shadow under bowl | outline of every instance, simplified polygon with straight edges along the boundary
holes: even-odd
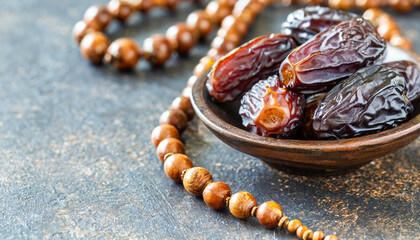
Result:
[[[238,113],[239,106],[238,102],[220,104],[212,101],[205,84],[208,78],[205,74],[194,83],[192,90],[192,104],[198,116],[209,130],[228,145],[237,150],[260,159],[278,169],[298,174],[309,175],[336,175],[355,170],[377,158],[385,156],[402,148],[418,138],[420,134],[420,115],[417,110],[416,116],[400,126],[374,134],[349,139],[335,140],[308,140],[278,139],[270,137],[263,137],[249,132],[242,126],[240,117]]]

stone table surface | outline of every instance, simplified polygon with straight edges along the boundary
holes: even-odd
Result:
[[[227,211],[213,211],[200,199],[186,194],[181,185],[174,184],[164,175],[162,166],[149,139],[150,132],[158,123],[159,116],[182,90],[196,63],[207,51],[208,42],[198,45],[187,58],[173,57],[164,69],[153,69],[143,62],[133,73],[121,73],[108,66],[95,67],[83,60],[71,35],[72,26],[90,5],[106,2],[97,0],[52,1],[48,0],[2,1],[0,12],[0,239],[59,239],[76,238],[89,239],[132,238],[155,239],[298,239],[282,230],[268,230],[259,225],[256,219],[237,220]],[[419,161],[420,157],[420,138],[401,150],[367,165],[359,170],[343,176],[329,177],[306,177],[289,174],[271,168],[259,160],[231,149],[211,134],[196,118],[182,138],[186,145],[186,151],[196,165],[207,168],[216,180],[226,181],[234,192],[242,190],[252,193],[260,203],[270,200],[280,203],[288,217],[301,219],[309,228],[337,234],[340,239],[420,239]],[[135,15],[124,28],[115,23],[108,32],[112,39],[123,36],[134,38],[140,42],[152,33],[163,33],[174,22],[184,20],[190,11],[203,7],[184,4],[173,14],[158,10],[146,17]],[[251,29],[247,38],[278,31],[281,23],[292,8],[279,6],[270,8],[263,12]],[[407,36],[415,41],[416,49],[420,52],[420,9],[403,15],[394,14]]]

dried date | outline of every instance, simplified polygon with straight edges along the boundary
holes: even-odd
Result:
[[[273,34],[256,38],[234,50],[224,57],[219,60],[213,67],[209,75],[209,80],[207,83],[207,87],[211,96],[218,102],[232,101],[242,93],[250,89],[254,83],[276,72],[284,59],[296,46],[292,37],[281,34]]]
[[[415,101],[420,98],[420,69],[419,65],[411,61],[396,61],[392,62],[384,63],[383,65],[391,68],[402,75],[405,79],[407,88],[406,95],[409,101],[413,103]]]
[[[260,81],[253,86],[250,91],[245,94],[241,100],[241,104],[239,112],[242,118],[243,125],[251,130],[250,132],[263,136],[289,137],[293,136],[301,125],[305,106],[305,100],[304,95],[295,93],[285,88],[281,84],[277,76],[273,76],[265,80]]]
[[[316,138],[313,132],[312,127],[312,120],[315,113],[322,101],[326,94],[327,93],[317,93],[319,94],[312,95],[306,98],[306,103],[305,114],[303,122],[302,131],[302,136],[306,139],[314,139]]]
[[[325,30],[330,27],[334,26],[344,21],[347,21],[358,17],[358,15],[348,12],[327,7],[315,6],[310,6],[297,10],[289,14],[286,21],[282,25],[282,32],[286,34],[291,35],[299,45],[304,43],[313,37],[317,34]]]
[[[340,81],[362,68],[376,63],[382,61],[386,48],[386,42],[376,31],[372,24],[368,21],[362,18],[358,18],[350,21],[343,22],[320,33],[313,38],[290,53],[280,68],[280,74],[283,84],[289,89],[307,94],[326,91]]]
[[[340,83],[328,92],[315,112],[312,118],[312,131],[318,139],[338,139],[355,137],[377,132],[394,127],[404,122],[414,109],[405,96],[406,84],[403,76],[391,69],[384,66],[374,65],[358,71],[346,80]]]

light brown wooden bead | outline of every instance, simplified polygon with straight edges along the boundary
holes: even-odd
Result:
[[[237,45],[233,42],[231,42],[225,38],[218,36],[214,38],[211,44],[211,46],[212,48],[226,50],[224,51],[229,52],[234,49]]]
[[[257,206],[257,202],[255,198],[250,193],[241,191],[243,192],[238,192],[232,195],[229,201],[229,209],[232,214],[236,217],[242,219],[248,218],[251,214],[252,209]]]
[[[140,58],[141,54],[140,48],[138,46],[132,39],[128,38],[120,38],[111,43],[108,49],[105,57],[105,61],[114,65],[117,69],[122,70],[128,70],[134,68]]]
[[[197,30],[199,34],[200,38],[204,39],[206,37],[210,34],[213,28],[213,21],[204,11],[198,10],[196,11],[195,11],[189,15],[186,21],[186,23],[189,27]]]
[[[109,43],[108,38],[103,33],[99,32],[91,32],[87,34],[86,34],[84,38],[82,40],[80,44],[80,51],[83,56],[87,59],[93,63],[97,64],[102,62],[102,60],[107,50]]]
[[[239,36],[243,36],[247,33],[248,29],[248,25],[243,21],[242,21],[238,18],[235,17],[231,15],[223,19],[222,23],[221,24],[221,29],[223,29],[226,31],[230,31],[235,30]]]
[[[131,7],[133,9],[139,11],[143,13],[147,13],[148,12],[154,7],[153,0],[131,0],[127,2]]]
[[[184,146],[180,140],[176,138],[166,138],[160,142],[157,148],[157,154],[159,159],[163,162],[164,162],[164,156],[169,153],[179,153],[183,154],[184,152]]]
[[[382,10],[381,10],[377,8],[368,8],[363,14],[363,18],[364,18],[370,21],[376,26],[378,25],[378,21],[379,17],[383,14]]]
[[[190,98],[180,96],[182,97],[179,97],[175,98],[170,106],[170,109],[178,109],[183,111],[187,116],[188,120],[190,120],[194,117],[195,113]]]
[[[167,124],[163,124],[159,126],[158,126],[152,131],[151,136],[151,140],[154,146],[157,147],[161,141],[167,138],[175,138],[179,139],[180,136],[178,131],[173,125]]]
[[[334,235],[328,235],[323,239],[326,240],[337,240],[337,237]]]
[[[183,171],[193,167],[193,165],[191,161],[186,155],[177,153],[167,156],[164,160],[164,170],[167,177],[177,183],[178,183],[182,182],[181,175]]]
[[[348,10],[354,7],[355,5],[355,4],[354,0],[329,0],[328,3],[328,4],[330,7],[339,9]]]
[[[102,31],[104,29],[108,26],[112,19],[112,15],[110,14],[105,6],[94,5],[94,6],[89,7],[85,12],[84,16],[84,20],[87,24],[88,25],[98,25]]]
[[[146,60],[147,60],[153,65],[162,65],[171,57],[172,53],[172,47],[168,39],[163,35],[159,34],[155,34],[150,37],[145,39],[143,43],[143,49]]]
[[[232,195],[230,189],[228,185],[222,182],[213,182],[209,184],[208,184],[204,190],[203,193],[203,199],[209,207],[216,210],[223,209],[226,205],[226,199]]]
[[[211,1],[206,7],[205,11],[208,16],[212,19],[214,23],[218,24],[226,17],[231,14],[232,8],[228,6],[219,4],[219,3],[215,1]]]
[[[238,0],[217,0],[218,3],[224,6],[227,6],[233,8],[237,1]]]
[[[283,228],[287,228],[290,221],[288,217],[286,216],[284,216],[280,218],[278,225],[278,227]]]
[[[302,239],[303,238],[303,234],[309,229],[305,226],[304,225],[300,226],[298,229],[297,227],[296,233],[297,237]]]
[[[402,49],[412,51],[414,48],[413,44],[411,41],[399,34],[396,34],[392,36],[390,40],[390,44],[396,47],[398,47]]]
[[[355,0],[355,2],[356,6],[362,8],[362,9],[375,8],[379,8],[383,6],[384,5],[384,1],[382,0]]]
[[[312,230],[309,229],[307,230],[303,233],[302,238],[304,240],[312,240],[313,236],[313,234]]]
[[[208,51],[207,56],[211,58],[216,62],[217,61],[228,53],[226,50],[222,49],[214,48],[212,48]]]
[[[238,46],[241,41],[242,37],[234,28],[227,29],[220,28],[217,34],[217,35],[224,38],[225,40],[234,44],[236,48],[237,45]]]
[[[121,0],[111,0],[108,4],[107,8],[109,13],[115,18],[121,21],[125,21],[126,20],[132,15],[133,11],[133,10],[129,4]]]
[[[276,227],[279,222],[279,221],[283,215],[283,213],[282,209],[280,205],[272,201],[268,201],[260,205],[258,208],[256,215],[260,224],[267,228],[272,228]]]
[[[169,124],[175,126],[181,134],[186,128],[188,123],[188,119],[186,115],[182,110],[175,109],[171,109],[162,113],[159,120],[160,124]]]
[[[187,85],[188,87],[192,87],[195,82],[196,82],[197,78],[196,76],[191,76],[188,80]]]
[[[181,94],[181,97],[185,97],[190,99],[192,94],[192,88],[187,86],[187,87],[184,88]]]
[[[321,231],[316,231],[313,233],[312,240],[323,240],[324,238],[325,237],[323,232]]]
[[[298,228],[302,225],[300,220],[294,219],[295,220],[291,220],[288,225],[288,231],[292,233],[295,233]]]
[[[207,56],[201,58],[199,64],[197,64],[193,71],[194,72],[194,76],[198,77],[197,78],[201,76],[212,67],[215,62],[213,59]]]
[[[195,168],[191,168],[186,171],[183,177],[183,184],[186,191],[190,194],[196,196],[202,196],[202,194],[205,188],[208,184],[212,182],[212,177],[210,173],[205,169],[200,167],[193,167]]]
[[[389,41],[393,35],[400,34],[400,30],[398,25],[394,22],[396,21],[386,21],[388,22],[380,23],[377,29],[377,31],[385,40]]]
[[[412,9],[413,7],[413,1],[411,0],[388,0],[388,5],[392,7],[394,9],[399,12],[406,12]]]
[[[169,28],[166,33],[166,36],[169,41],[174,49],[175,49],[181,54],[187,54],[190,50],[190,49],[194,47],[196,43],[198,38],[198,34],[192,29],[187,25],[182,23],[181,23],[174,25]]]
[[[75,40],[79,43],[80,43],[86,34],[90,32],[100,31],[101,30],[99,26],[97,25],[89,25],[84,21],[78,21],[74,26],[72,32],[72,34]]]

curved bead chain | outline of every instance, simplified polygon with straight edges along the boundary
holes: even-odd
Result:
[[[209,207],[216,210],[228,207],[231,214],[238,218],[243,219],[253,216],[257,218],[261,225],[267,228],[273,228],[277,227],[286,229],[303,240],[337,240],[335,235],[326,235],[321,231],[313,231],[296,219],[291,220],[284,215],[282,207],[278,203],[271,201],[265,202],[258,206],[256,199],[250,193],[241,191],[232,195],[230,187],[225,182],[213,182],[212,176],[206,169],[199,167],[193,167],[192,161],[184,154],[184,147],[179,138],[180,134],[186,129],[189,120],[195,115],[190,100],[191,87],[197,78],[210,68],[226,51],[237,46],[238,42],[230,40],[225,33],[234,33],[242,37],[254,18],[268,3],[257,0],[239,0],[235,6],[233,13],[224,19],[210,50],[206,57],[202,58],[194,70],[194,74],[188,81],[187,87],[183,91],[180,97],[176,98],[171,105],[169,110],[163,113],[160,118],[160,125],[154,129],[151,135],[152,142],[157,148],[157,156],[164,164],[164,170],[167,177],[178,183],[182,182],[185,189],[190,195],[201,196]],[[406,49],[412,50],[412,45],[410,41],[402,36],[394,19],[384,12],[378,9],[369,9],[362,15],[373,22],[378,30],[384,24],[389,24],[395,26],[395,28],[388,27],[386,31],[379,31],[381,35],[393,45]],[[397,41],[392,41],[396,36],[403,40]],[[221,41],[225,44],[214,44]],[[387,18],[387,23],[381,20]],[[216,41],[217,37],[221,39]]]
[[[112,19],[116,19],[122,22],[126,21],[132,14],[136,10],[145,13],[157,6],[164,6],[172,10],[178,5],[179,0],[111,0],[107,6],[92,6],[86,10],[83,20],[76,23],[73,29],[73,35],[75,39],[80,45],[80,52],[85,58],[93,63],[97,64],[103,61],[110,63],[120,70],[128,70],[135,67],[142,56],[152,65],[163,65],[171,56],[175,50],[182,55],[187,54],[194,47],[198,40],[206,38],[213,29],[215,25],[219,24],[225,17],[231,13],[236,0],[217,0],[209,2],[204,11],[197,10],[189,14],[185,23],[178,23],[170,27],[167,31],[165,35],[159,34],[152,35],[144,40],[142,48],[139,47],[136,42],[128,38],[121,38],[110,43],[107,37],[103,32],[110,23]]]

